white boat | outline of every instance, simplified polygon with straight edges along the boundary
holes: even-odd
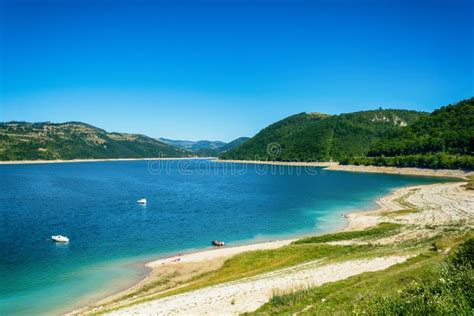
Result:
[[[56,242],[60,242],[65,243],[69,242],[69,238],[61,235],[57,235],[55,236],[51,236],[52,240]]]
[[[144,205],[147,203],[147,200],[144,198],[137,200],[137,203]]]

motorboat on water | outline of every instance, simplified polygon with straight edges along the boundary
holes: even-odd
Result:
[[[148,204],[147,203],[147,200],[144,198],[137,200],[137,203],[144,205]]]
[[[214,246],[223,246],[226,244],[222,241],[216,240],[214,240],[210,243]]]
[[[69,238],[65,236],[59,235],[55,235],[57,236],[51,236],[52,240],[56,242],[60,242],[65,243],[69,242]]]

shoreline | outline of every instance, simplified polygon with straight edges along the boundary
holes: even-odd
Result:
[[[135,264],[140,264],[142,269],[146,271],[144,276],[138,280],[132,285],[126,288],[118,290],[111,294],[96,300],[91,299],[88,305],[72,309],[63,309],[62,315],[81,315],[86,312],[92,312],[96,310],[91,307],[101,305],[105,305],[110,303],[137,290],[151,282],[156,275],[163,269],[169,268],[174,269],[186,264],[195,264],[212,263],[219,265],[224,263],[224,261],[235,255],[248,251],[269,250],[279,248],[287,245],[301,238],[312,236],[315,234],[307,234],[305,235],[296,235],[292,238],[288,238],[276,240],[248,241],[248,243],[237,244],[220,248],[199,248],[188,250],[180,251],[175,255],[169,255],[157,256],[153,259],[136,261]],[[339,230],[321,233],[324,234],[340,231]]]
[[[103,162],[126,161],[137,161],[160,160],[191,160],[208,159],[212,159],[215,157],[152,157],[148,158],[115,158],[93,159],[83,159],[61,160],[20,160],[0,161],[0,165],[9,165],[32,164],[47,164],[68,163],[76,163],[99,162]]]
[[[271,239],[262,238],[239,241],[232,245],[221,247],[207,247],[181,250],[174,251],[175,255],[163,254],[165,255],[158,255],[153,259],[134,261],[145,271],[145,275],[130,286],[126,288],[116,290],[111,294],[96,300],[91,299],[89,305],[84,306],[73,309],[66,309],[62,315],[82,315],[83,313],[97,311],[91,307],[106,305],[139,289],[145,286],[150,282],[154,281],[154,277],[160,273],[163,268],[179,269],[183,264],[196,265],[208,264],[215,268],[224,263],[228,259],[244,252],[275,249],[286,246],[299,239],[341,232],[346,230],[349,225],[349,217],[344,217],[342,213],[340,215],[343,219],[343,223],[340,227],[327,230],[323,232],[313,232],[285,235],[279,240],[277,235]],[[354,211],[355,213],[364,212],[371,212],[379,210],[380,206],[377,199],[377,207],[371,210],[365,209],[358,211]]]
[[[474,175],[474,171],[466,171],[458,169],[429,169],[409,167],[397,167],[341,165],[337,162],[290,162],[270,161],[248,160],[223,160],[213,157],[151,157],[149,158],[115,158],[93,159],[52,160],[20,160],[0,161],[0,165],[17,165],[40,164],[75,163],[102,162],[131,161],[170,160],[209,160],[213,162],[221,163],[251,164],[284,166],[307,167],[320,167],[326,170],[369,173],[380,173],[406,175],[457,178],[465,180],[470,175]]]
[[[426,194],[437,195],[439,191],[458,189],[464,184],[461,182],[442,182],[433,184],[414,185],[398,188],[376,200],[378,207],[374,209],[368,209],[357,211],[352,211],[343,216],[346,222],[343,228],[315,234],[298,235],[293,238],[262,242],[252,243],[221,248],[207,249],[192,251],[188,253],[160,258],[145,263],[145,267],[151,271],[141,280],[126,290],[121,291],[97,301],[93,304],[73,311],[66,315],[74,315],[92,312],[92,313],[99,312],[104,307],[118,307],[113,304],[118,304],[123,303],[127,304],[131,302],[129,298],[124,297],[145,286],[150,282],[156,281],[156,277],[163,271],[180,271],[188,265],[194,269],[197,265],[211,265],[210,269],[204,270],[207,272],[220,268],[226,260],[234,256],[245,252],[269,249],[276,249],[288,245],[296,240],[307,237],[330,234],[345,231],[361,230],[373,227],[386,220],[390,213],[405,209],[406,207],[399,202],[401,198],[406,197],[413,191],[417,191],[421,195]],[[420,216],[416,214],[409,221],[417,222],[416,216]],[[167,289],[159,293],[164,293],[169,290]],[[434,210],[427,210],[428,214]]]
[[[244,160],[225,160],[215,159],[214,162],[225,163],[255,164],[270,165],[292,166],[307,167],[322,167],[326,170],[337,171],[370,173],[396,174],[401,175],[425,176],[440,177],[466,179],[470,175],[474,175],[474,171],[466,171],[458,169],[430,169],[410,167],[397,167],[371,166],[341,165],[337,162],[290,162],[268,161]]]
[[[440,182],[440,183],[420,185],[413,185],[394,189],[388,194],[381,197],[376,200],[377,207],[372,209],[367,209],[355,210],[343,215],[341,214],[345,221],[344,225],[340,228],[319,233],[297,235],[285,239],[244,243],[245,244],[220,248],[208,249],[210,248],[198,249],[172,256],[160,257],[151,261],[144,262],[144,268],[150,269],[146,276],[130,287],[124,290],[119,291],[97,301],[90,305],[71,311],[66,315],[74,315],[81,314],[85,312],[97,311],[98,306],[108,305],[118,301],[123,302],[122,298],[156,280],[155,276],[160,275],[160,271],[169,270],[176,271],[187,265],[210,265],[209,272],[218,268],[228,259],[236,255],[244,252],[261,250],[276,249],[290,244],[299,239],[307,237],[323,235],[340,232],[366,229],[377,225],[383,221],[386,215],[391,212],[402,210],[404,207],[396,202],[410,191],[417,190],[424,190],[428,191],[434,188],[442,188],[454,185],[457,186],[462,184],[459,182]],[[446,175],[437,175],[441,177],[446,177]]]
[[[409,167],[392,167],[370,166],[341,165],[337,165],[330,166],[324,169],[326,170],[341,171],[352,172],[373,173],[394,174],[403,175],[424,176],[437,177],[452,178],[456,178],[466,180],[469,175],[474,175],[474,171],[466,171],[458,169],[428,169]]]

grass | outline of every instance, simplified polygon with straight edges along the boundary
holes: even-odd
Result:
[[[447,252],[454,248],[460,244],[464,241],[466,235],[456,235],[458,236],[445,237],[441,237],[436,240],[432,243],[432,250],[437,251]]]
[[[353,314],[386,315],[447,314],[468,315],[474,313],[474,274],[473,270],[474,260],[474,243],[473,234],[439,241],[446,248],[459,247],[450,257],[438,251],[427,251],[400,264],[395,265],[383,271],[366,273],[343,280],[308,289],[298,291],[284,295],[276,295],[266,304],[252,314],[288,314],[299,313],[313,315]],[[463,245],[458,247],[462,241],[466,241]]]
[[[428,255],[420,255],[405,262],[391,267],[383,271],[367,273],[362,274],[343,280],[281,296],[274,296],[270,301],[255,312],[255,314],[263,313],[268,314],[289,314],[304,311],[314,314],[350,314],[358,306],[365,304],[375,298],[375,295],[394,295],[398,287],[403,284],[420,281],[420,275],[441,261],[442,256],[438,253],[433,252]]]
[[[474,176],[468,176],[468,181],[465,187],[466,187],[467,190],[474,190]]]
[[[400,216],[407,215],[420,212],[420,210],[415,208],[409,208],[411,209],[406,209],[394,211],[384,213],[384,215],[391,217],[395,217]]]
[[[411,203],[407,201],[408,197],[412,195],[417,191],[420,190],[416,188],[414,189],[409,190],[409,192],[400,197],[396,199],[394,199],[394,203],[395,202],[401,206],[405,209],[394,211],[384,213],[384,215],[391,217],[401,216],[416,213],[422,211],[416,207]]]
[[[430,315],[474,315],[474,238],[471,238],[459,247],[443,264],[438,266],[434,272],[424,277],[420,283],[412,284],[395,295],[390,297],[377,299],[366,309],[372,312],[395,315],[409,314]]]
[[[168,284],[175,278],[179,276],[181,274],[177,271],[174,272],[161,278],[160,278],[152,282],[146,284],[142,286],[138,289],[137,290],[120,297],[120,300],[127,299],[156,289],[164,286]]]
[[[396,234],[403,225],[392,223],[382,223],[377,226],[373,228],[368,229],[359,231],[354,231],[342,232],[331,234],[306,238],[299,240],[295,241],[294,244],[302,244],[323,243],[327,242],[348,240],[357,239],[365,239],[386,237],[387,236]]]
[[[409,196],[413,195],[415,193],[420,190],[417,188],[413,188],[415,189],[410,189],[409,192],[398,198],[393,200],[395,202],[398,204],[403,206],[409,209],[411,209],[415,208],[415,205],[414,205],[407,200]]]

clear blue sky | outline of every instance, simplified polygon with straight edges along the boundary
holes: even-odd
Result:
[[[63,0],[0,0],[0,66],[0,121],[17,120],[59,122],[73,120],[86,122],[111,131],[143,133],[153,137],[188,139],[214,139],[228,141],[240,136],[251,136],[267,125],[292,114],[307,111],[338,113],[381,107],[404,108],[430,111],[440,106],[473,96],[473,17],[474,1],[357,1],[329,0],[321,1],[223,0],[219,1]]]

